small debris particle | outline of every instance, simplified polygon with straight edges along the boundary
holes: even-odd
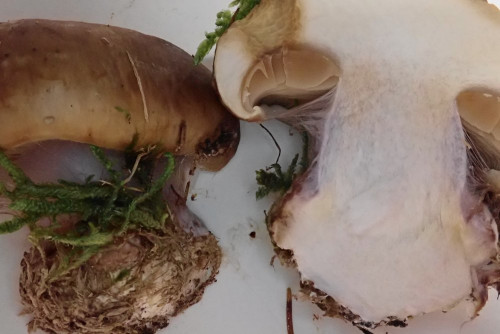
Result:
[[[53,123],[54,123],[55,119],[56,118],[52,116],[48,116],[43,119],[43,120],[45,124],[49,125]]]
[[[191,201],[195,201],[197,197],[197,194],[195,193],[191,195]]]
[[[270,261],[270,266],[274,267],[274,263],[276,258],[277,258],[277,255],[273,255]]]
[[[147,124],[149,121],[149,114],[144,91],[142,84],[142,81],[135,63],[130,53],[127,51],[128,58],[133,70],[134,75],[135,75],[139,90],[141,94],[143,105],[144,117]]]
[[[273,141],[275,145],[278,150],[278,156],[277,156],[275,164],[278,164],[282,151],[280,146],[279,144],[272,133],[271,133],[269,129],[266,128],[263,124],[259,124],[260,127],[266,131]]]
[[[179,126],[178,132],[178,136],[176,144],[175,152],[179,152],[182,148],[184,145],[186,141],[186,131],[187,129],[185,120],[182,120]]]
[[[256,235],[256,233],[257,232],[253,231],[249,234],[250,238],[255,239]]]
[[[405,321],[399,320],[396,319],[396,320],[389,321],[387,324],[389,326],[398,327],[403,328],[408,326],[408,325]]]
[[[189,192],[191,181],[188,181],[186,184],[186,185],[184,193],[184,197],[182,197],[186,200],[187,200]]]
[[[104,44],[109,46],[111,44],[109,40],[105,37],[102,37],[101,40]]]
[[[287,330],[287,334],[294,334],[293,324],[293,320],[292,297],[291,289],[287,288],[286,308],[286,316]]]
[[[313,314],[313,321],[316,321],[320,319],[320,318],[317,314]]]

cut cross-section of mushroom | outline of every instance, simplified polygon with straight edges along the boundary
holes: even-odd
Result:
[[[361,2],[338,0],[262,0],[244,20],[234,22],[218,42],[214,67],[217,86],[223,102],[240,118],[254,122],[276,117],[288,123],[314,131],[317,153],[310,168],[274,206],[268,221],[271,236],[278,247],[289,250],[314,301],[321,303],[320,295],[333,297],[329,314],[342,316],[359,327],[369,329],[381,324],[399,324],[408,317],[439,310],[447,310],[463,300],[473,300],[479,310],[485,301],[485,286],[499,280],[485,264],[496,266],[498,233],[494,218],[473,181],[464,129],[476,128],[489,150],[477,150],[474,154],[496,153],[497,97],[500,90],[500,44],[493,42],[500,38],[500,11],[485,1],[461,0],[392,1]],[[281,64],[287,64],[287,52],[275,50],[302,50],[302,59],[291,53],[290,58],[297,75],[286,81],[280,75]],[[490,96],[470,91],[474,87]],[[296,96],[299,106],[290,105]],[[283,81],[289,84],[285,93]]]

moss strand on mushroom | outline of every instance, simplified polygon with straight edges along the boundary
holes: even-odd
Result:
[[[229,7],[239,6],[233,14],[230,10],[221,11],[217,13],[216,24],[215,22],[216,27],[214,31],[209,33],[205,33],[205,39],[199,45],[196,53],[194,57],[194,63],[198,66],[201,62],[215,45],[219,39],[234,21],[243,19],[250,13],[253,8],[259,4],[261,0],[236,0],[230,3]]]
[[[86,261],[102,247],[112,242],[114,238],[125,233],[131,229],[161,230],[166,222],[165,204],[160,192],[174,170],[174,158],[170,153],[164,154],[167,164],[159,178],[152,180],[141,193],[130,191],[125,185],[130,181],[130,177],[122,180],[120,175],[102,149],[91,145],[91,151],[109,173],[111,181],[105,183],[87,180],[84,184],[60,181],[56,184],[35,184],[26,176],[24,172],[11,161],[4,152],[0,152],[0,164],[9,174],[15,184],[15,189],[9,190],[5,184],[0,184],[0,192],[10,200],[9,209],[20,215],[0,224],[0,233],[12,233],[26,225],[30,225],[30,239],[34,244],[42,240],[49,240],[57,244],[74,247],[74,253],[62,267],[55,270],[51,278],[79,266]],[[63,214],[79,214],[79,220],[69,232],[62,232],[65,223]],[[51,225],[45,226],[36,223],[44,218],[49,219]],[[145,158],[143,151],[140,157]],[[138,165],[141,159],[136,159]]]

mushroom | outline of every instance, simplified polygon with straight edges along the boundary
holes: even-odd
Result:
[[[191,56],[168,42],[127,29],[87,23],[40,20],[22,20],[0,24],[0,166],[7,171],[0,188],[2,209],[14,215],[11,220],[0,223],[0,232],[12,232],[28,224],[33,245],[25,254],[21,264],[20,291],[25,312],[31,314],[30,330],[41,329],[53,333],[153,333],[168,324],[169,319],[201,299],[205,287],[214,282],[221,260],[221,251],[215,238],[186,206],[186,193],[195,168],[217,171],[224,167],[235,153],[239,140],[239,122],[220,103],[211,83],[211,72],[202,66],[194,66]]]
[[[463,300],[472,303],[475,316],[487,300],[487,286],[496,286],[500,280],[498,249],[499,198],[498,194],[500,91],[500,36],[500,10],[483,0],[408,0],[356,1],[334,0],[261,0],[246,17],[233,22],[217,43],[214,71],[218,91],[224,104],[240,119],[258,122],[275,118],[309,132],[313,140],[310,149],[315,156],[308,169],[273,206],[267,221],[270,234],[277,247],[300,272],[303,291],[329,315],[343,318],[367,332],[380,325],[405,325],[408,318],[430,312],[450,309]]]
[[[220,169],[234,155],[239,137],[237,120],[230,116],[220,103],[212,88],[210,71],[202,66],[193,66],[192,58],[181,49],[163,40],[127,29],[95,24],[41,20],[22,20],[0,24],[0,64],[1,68],[0,77],[0,125],[0,147],[7,151],[32,142],[56,139],[87,143],[114,150],[124,150],[134,138],[137,148],[155,144],[163,150],[178,155],[196,155],[200,166],[213,170]]]

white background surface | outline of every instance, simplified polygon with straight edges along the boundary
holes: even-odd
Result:
[[[274,162],[277,153],[272,141],[258,126],[251,124],[242,124],[242,135],[240,147],[235,157],[223,171],[217,174],[204,173],[199,176],[191,190],[197,194],[197,199],[189,204],[219,239],[224,252],[224,259],[217,282],[208,288],[202,301],[171,321],[170,325],[161,333],[180,334],[255,334],[286,334],[285,313],[286,287],[291,286],[294,292],[298,292],[298,276],[293,270],[282,268],[277,261],[274,268],[269,265],[273,254],[269,238],[265,228],[263,211],[270,206],[269,200],[256,201],[254,196],[256,188],[254,171]],[[0,0],[0,21],[24,18],[45,18],[94,22],[127,27],[164,38],[176,44],[190,53],[194,53],[198,44],[203,38],[203,32],[212,30],[216,12],[226,7],[228,0]],[[25,231],[12,235],[0,236],[0,333],[25,333],[28,318],[18,316],[20,309],[18,290],[19,265],[23,252],[28,247]],[[446,314],[440,313],[423,316],[411,321],[407,329],[380,328],[375,333],[440,334],[500,334],[500,304],[492,290],[489,302],[479,318],[470,323],[460,307]],[[325,318],[313,320],[314,315],[321,315],[321,311],[307,301],[294,301],[295,334],[356,334],[361,332],[340,320]],[[300,136],[290,136],[288,128],[272,122],[269,127],[280,143],[285,152],[280,162],[287,164],[293,154],[300,151]],[[255,230],[257,238],[251,239],[248,234]]]

